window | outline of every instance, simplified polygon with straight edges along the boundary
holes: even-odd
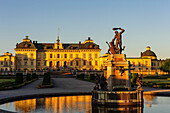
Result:
[[[70,64],[70,66],[73,66],[73,61],[71,61]]]
[[[86,61],[84,59],[83,64],[86,65]]]
[[[27,53],[25,53],[24,56],[24,58],[27,58]]]
[[[11,65],[13,65],[13,62],[11,60]]]
[[[25,62],[25,67],[27,64],[27,62]]]
[[[44,60],[46,57],[46,53],[44,53]]]
[[[50,58],[52,58],[52,54],[50,54]]]
[[[142,63],[138,62],[138,66],[141,66],[141,64]]]
[[[78,54],[76,54],[76,58],[78,58]]]
[[[38,66],[40,66],[40,62],[38,62]]]
[[[98,56],[98,54],[95,54],[95,58],[99,57]]]
[[[33,58],[33,53],[31,53],[31,58]]]
[[[79,62],[77,60],[76,63],[77,67],[79,64]]]
[[[44,66],[46,66],[46,61],[44,61]]]
[[[92,65],[92,63],[93,62],[89,61],[89,65]]]
[[[135,62],[133,62],[133,66],[135,66]]]
[[[60,58],[60,54],[57,54],[57,58]]]
[[[95,61],[95,65],[98,65],[98,61]]]
[[[39,52],[38,54],[38,58],[40,58],[41,54]]]
[[[89,58],[92,58],[92,56],[93,55],[89,54]]]
[[[67,54],[64,54],[64,58],[67,58]]]
[[[83,58],[86,58],[86,54],[83,54]]]
[[[33,65],[33,62],[31,62],[31,65]]]
[[[73,54],[70,54],[70,58],[73,58]]]
[[[1,65],[3,65],[3,61],[1,61]]]
[[[145,61],[145,65],[147,66],[147,61]]]

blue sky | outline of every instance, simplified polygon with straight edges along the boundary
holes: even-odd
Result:
[[[7,51],[15,53],[14,49],[17,43],[21,42],[23,38],[27,35],[29,35],[30,39],[35,40],[39,42],[55,42],[57,35],[57,29],[60,28],[60,38],[61,42],[76,42],[83,41],[89,37],[93,39],[95,43],[99,44],[102,50],[101,55],[107,52],[108,47],[105,41],[111,41],[115,33],[112,30],[113,27],[121,27],[126,30],[123,36],[123,45],[127,47],[124,52],[128,57],[135,56],[140,56],[140,52],[145,51],[146,46],[151,46],[151,49],[157,54],[158,58],[166,58],[170,57],[170,30],[170,1],[168,0],[102,0],[26,0],[0,0],[0,55]]]

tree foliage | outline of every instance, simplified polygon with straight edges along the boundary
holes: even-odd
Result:
[[[165,59],[167,60],[162,61],[160,69],[164,71],[165,72],[166,72],[170,73],[170,59]]]

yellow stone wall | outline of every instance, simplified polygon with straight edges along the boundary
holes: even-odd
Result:
[[[0,71],[6,71],[4,70],[8,71],[15,70],[15,56],[12,56],[12,54],[7,52],[8,53],[4,53],[4,55],[0,56]]]
[[[33,70],[39,70],[46,69],[50,67],[52,69],[57,69],[58,67],[62,67],[66,66],[75,69],[83,70],[84,69],[88,70],[92,69],[93,70],[100,70],[99,61],[100,53],[101,49],[95,49],[91,48],[85,49],[74,49],[72,48],[68,49],[64,49],[63,44],[59,42],[59,36],[57,42],[53,44],[49,43],[52,48],[51,49],[47,48],[48,46],[48,43],[46,43],[47,45],[45,45],[43,49],[39,50],[38,48],[36,49],[31,49],[27,46],[25,47],[26,44],[19,48],[16,47],[15,49],[16,59],[17,59],[16,66],[18,70],[26,70],[24,69]],[[24,38],[23,40],[24,41],[19,44],[25,43],[32,44],[30,38],[29,40],[27,36],[25,40]],[[89,39],[90,40],[86,40],[83,44],[89,43],[93,44],[93,40]],[[57,67],[57,62],[59,62],[59,64]],[[79,41],[79,43],[81,47],[81,43]],[[33,65],[31,65],[31,62],[33,62]],[[65,55],[67,55],[66,59],[65,56]],[[84,63],[84,62],[86,62],[85,66]],[[25,57],[26,55],[27,57],[27,58]],[[78,62],[78,66],[77,64]]]
[[[26,69],[31,70],[32,69],[36,70],[36,58],[37,54],[36,56],[36,50],[34,49],[15,49],[16,59],[16,66],[17,70],[22,70]]]
[[[43,69],[47,67],[50,67],[50,62],[52,62],[52,68],[56,69],[57,67],[57,63],[59,60],[59,67],[64,67],[64,62],[66,62],[67,66],[68,67],[69,67],[82,70],[83,69],[95,69],[99,70],[100,69],[99,64],[100,50],[66,50],[62,49],[64,50],[53,50],[49,51],[51,50],[44,52],[37,52],[37,57],[39,53],[39,56],[41,57],[37,58],[37,69]],[[84,61],[86,61],[86,65],[84,65]],[[89,61],[91,61],[91,65],[89,65]],[[44,57],[44,54],[46,54],[46,57]],[[52,53],[52,59],[50,56]],[[65,55],[67,55],[67,58],[65,58]],[[46,62],[46,65],[44,65],[44,62]],[[59,54],[59,59],[58,57]],[[72,61],[72,66],[71,64]],[[78,61],[78,66],[77,64]],[[85,57],[84,55],[85,53]],[[91,59],[90,57],[91,55]]]

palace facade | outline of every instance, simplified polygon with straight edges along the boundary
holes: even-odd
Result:
[[[26,37],[21,43],[17,43],[16,46],[15,50],[16,58],[16,69],[19,70],[30,70],[28,71],[37,70],[42,70],[50,68],[53,69],[57,69],[65,67],[74,69],[83,70],[83,69],[90,70],[100,70],[99,61],[100,54],[101,48],[100,50],[99,45],[95,44],[91,38],[90,37],[82,43],[81,42],[77,43],[61,43],[58,36],[56,43],[38,43],[37,41],[33,41],[26,36]]]
[[[0,71],[11,71],[16,69],[15,66],[15,56],[12,55],[12,53],[7,52],[5,53],[3,54],[5,55],[0,56]]]

